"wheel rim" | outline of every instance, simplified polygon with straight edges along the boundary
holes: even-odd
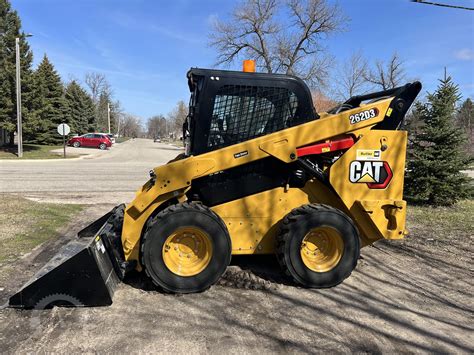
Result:
[[[198,228],[192,227],[184,227],[177,230],[167,238],[163,246],[162,254],[164,263],[168,270],[177,275],[187,277],[196,275],[203,271],[208,265],[211,259],[213,250],[211,240],[207,233]]]
[[[315,272],[326,272],[331,270],[338,264],[342,257],[344,246],[343,240],[339,232],[331,227],[325,226],[311,229],[302,240],[300,254],[302,260],[306,267]]]

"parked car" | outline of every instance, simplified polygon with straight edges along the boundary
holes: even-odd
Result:
[[[115,138],[113,134],[105,133],[97,133],[100,134],[107,136],[111,141],[113,145],[114,144],[116,143]]]
[[[102,150],[104,150],[112,146],[112,142],[107,135],[95,133],[90,133],[81,136],[75,137],[68,140],[67,144],[77,148],[82,146],[85,147],[96,147]]]

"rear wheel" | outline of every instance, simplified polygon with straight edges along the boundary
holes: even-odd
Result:
[[[162,211],[150,221],[143,237],[141,248],[141,262],[148,276],[150,276],[154,283],[166,291],[177,293],[186,293],[199,292],[208,288],[222,276],[230,262],[231,254],[231,242],[226,226],[216,214],[208,208],[199,203],[185,203],[171,206]]]
[[[77,141],[73,143],[73,147],[76,147],[77,148],[81,146],[80,142],[78,141]]]
[[[102,143],[99,145],[99,149],[104,150],[108,147],[107,146],[105,143]]]
[[[330,206],[311,204],[295,209],[284,218],[278,238],[278,259],[283,269],[297,282],[307,287],[321,288],[335,286],[348,277],[356,266],[360,251],[360,243],[357,229],[351,219],[341,211]]]

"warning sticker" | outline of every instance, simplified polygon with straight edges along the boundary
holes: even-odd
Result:
[[[104,253],[106,252],[105,247],[103,243],[102,242],[99,237],[97,237],[96,242],[96,249],[101,252]]]
[[[357,160],[380,160],[381,156],[381,150],[370,150],[358,149],[357,152]]]

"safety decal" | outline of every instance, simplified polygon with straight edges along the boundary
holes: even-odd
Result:
[[[248,151],[241,151],[243,152],[236,153],[234,154],[234,158],[239,158],[245,156],[249,155],[248,154]]]
[[[351,162],[350,167],[350,173],[349,179],[351,183],[366,183],[369,188],[374,189],[382,189],[387,187],[391,180],[393,176],[393,174],[388,162],[384,161],[364,160],[356,160]]]
[[[381,158],[381,150],[357,149],[357,160],[380,160]]]
[[[350,122],[352,124],[356,124],[366,120],[368,120],[377,116],[378,114],[378,109],[376,108],[372,108],[349,116]]]
[[[106,252],[105,247],[103,243],[102,242],[98,236],[96,239],[96,249],[101,252],[104,253]]]

